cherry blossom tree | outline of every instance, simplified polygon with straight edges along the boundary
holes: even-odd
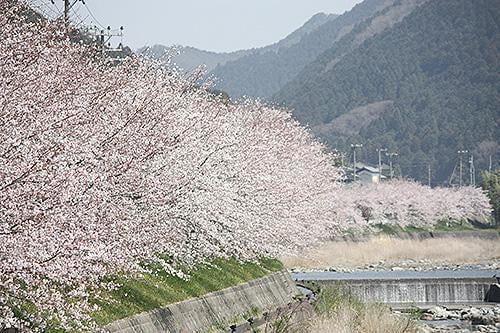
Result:
[[[218,257],[234,256],[247,260],[291,252],[330,238],[352,225],[360,226],[379,220],[389,220],[395,223],[430,223],[441,217],[459,218],[486,213],[489,207],[483,193],[474,189],[432,190],[414,183],[396,182],[371,188],[341,185],[342,171],[333,165],[335,158],[286,112],[255,101],[230,103],[210,93],[207,85],[199,86],[199,75],[184,77],[172,69],[165,69],[157,63],[133,57],[119,66],[109,66],[97,57],[93,47],[70,42],[61,23],[37,21],[28,18],[29,6],[13,0],[0,0],[0,207],[0,317],[11,318],[11,309],[25,302],[31,302],[39,312],[34,318],[56,318],[64,328],[79,325],[77,331],[92,327],[89,315],[93,308],[88,301],[89,296],[98,297],[98,291],[113,286],[102,282],[104,277],[115,274],[134,274],[143,270],[139,262],[158,261],[173,274],[180,274],[175,264],[191,265]],[[158,253],[164,254],[169,260],[159,259]]]
[[[340,205],[350,207],[351,211],[346,211],[343,220],[351,222],[351,226],[363,226],[380,223],[407,226],[429,227],[442,220],[456,220],[473,219],[491,215],[491,207],[485,194],[481,189],[472,187],[442,188],[431,188],[412,181],[400,180],[388,182],[366,186],[356,185],[343,187],[340,191],[343,195],[337,199]]]
[[[197,78],[185,78],[152,62],[132,59],[117,67],[109,67],[93,56],[93,48],[71,43],[58,23],[31,22],[26,18],[27,6],[11,2],[1,2],[0,13],[0,88],[0,260],[2,271],[0,289],[6,296],[3,302],[30,301],[41,312],[48,312],[66,326],[73,322],[88,324],[88,292],[102,288],[101,277],[119,272],[130,274],[141,270],[138,261],[159,260],[154,253],[164,253],[173,260],[162,264],[176,274],[172,262],[190,264],[220,256],[236,256],[242,259],[250,259],[300,247],[336,229],[331,227],[334,215],[329,197],[338,185],[339,170],[332,165],[333,157],[286,113],[252,101],[231,105],[210,94],[205,87],[196,87]]]

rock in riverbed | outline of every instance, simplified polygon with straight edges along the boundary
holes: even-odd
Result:
[[[427,310],[421,317],[422,323],[420,327],[420,332],[425,333],[457,332],[468,333],[472,332],[495,333],[500,332],[500,305],[477,308],[479,307],[469,307],[457,310],[450,310],[445,307],[433,307]]]

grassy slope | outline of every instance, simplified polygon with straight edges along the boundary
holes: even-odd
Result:
[[[153,273],[144,274],[139,278],[117,278],[113,280],[122,286],[118,289],[107,293],[105,302],[95,301],[102,309],[92,315],[99,325],[105,325],[119,319],[188,299],[226,288],[255,279],[263,277],[271,273],[283,269],[283,265],[279,261],[271,259],[262,259],[257,262],[240,262],[235,259],[216,259],[209,265],[201,265],[188,272],[190,279],[186,280],[173,276],[158,267],[153,269]]]
[[[398,225],[380,224],[374,225],[376,231],[381,234],[394,235],[402,233],[411,232],[453,232],[472,231],[495,232],[500,232],[500,228],[496,228],[492,225],[486,225],[478,226],[473,224],[466,221],[448,221],[442,220],[433,227],[427,228],[411,226],[402,227]]]

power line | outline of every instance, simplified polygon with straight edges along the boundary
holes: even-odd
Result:
[[[79,12],[79,11],[72,8],[71,11],[73,16],[76,17],[77,20],[73,20],[73,23],[77,28],[83,25],[87,20],[89,16],[88,15],[84,18],[83,19]]]
[[[104,25],[99,22],[99,21],[92,12],[88,6],[85,2],[83,2],[84,6],[88,12],[89,14],[98,26],[99,26],[103,29],[104,29]]]
[[[62,16],[62,12],[61,8],[57,6],[55,2],[53,0],[49,0],[47,1],[51,3],[49,5],[46,0],[42,2],[51,10],[56,14],[56,17],[54,18],[59,18]]]
[[[62,13],[61,13],[59,8],[52,2],[48,3],[48,2],[44,0],[39,0],[41,1],[30,1],[30,5],[40,11],[41,14],[46,17],[56,19],[60,17]]]
[[[79,2],[85,3],[84,0],[63,0],[64,2],[64,20],[67,27],[69,26],[70,22],[70,13],[74,6]],[[50,0],[53,1],[55,0]]]

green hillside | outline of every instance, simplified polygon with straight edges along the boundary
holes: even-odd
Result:
[[[366,144],[361,158],[374,162],[376,157],[376,148],[382,146],[399,152],[398,166],[403,174],[423,181],[427,176],[427,164],[431,164],[434,183],[447,181],[456,165],[458,149],[464,148],[474,152],[476,160],[476,169],[486,168],[490,156],[498,153],[500,110],[500,59],[498,47],[500,40],[500,2],[493,0],[433,0],[421,5],[400,23],[356,47],[351,47],[356,29],[304,69],[301,74],[278,93],[274,99],[294,109],[294,115],[299,121],[312,127],[313,131],[334,147],[348,151],[349,143],[360,142]]]
[[[323,52],[331,47],[340,38],[347,33],[357,24],[395,2],[395,0],[367,0],[357,5],[350,11],[338,17],[332,16],[321,25],[302,36],[300,40],[292,45],[285,44],[276,49],[266,50],[244,56],[234,61],[229,62],[222,66],[218,66],[211,74],[220,79],[217,88],[228,92],[231,97],[236,98],[245,96],[268,98],[278,91],[287,83],[293,79],[303,68]]]
[[[172,61],[181,69],[186,72],[190,72],[202,65],[206,66],[206,70],[210,71],[220,64],[223,64],[237,59],[242,56],[251,52],[251,50],[244,50],[228,53],[219,53],[201,50],[193,47],[175,46],[169,47],[157,44],[150,47],[146,46],[137,50],[137,53],[142,56],[150,57],[159,60],[169,60],[170,56]]]

